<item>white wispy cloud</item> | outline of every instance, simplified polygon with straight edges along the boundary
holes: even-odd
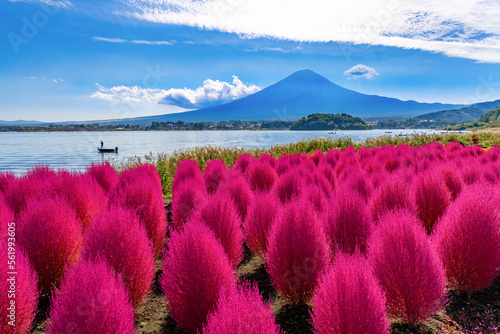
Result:
[[[379,74],[376,70],[368,66],[361,64],[357,64],[344,72],[344,74],[354,78],[355,79],[359,78],[363,78],[370,79]]]
[[[7,0],[10,2],[20,2],[36,4],[41,4],[58,7],[61,8],[67,8],[72,7],[74,6],[72,2],[65,0]]]
[[[350,1],[338,0],[254,0],[250,1],[236,0],[121,0],[129,7],[118,14],[152,22],[189,26],[238,34],[247,38],[266,37],[305,42],[339,42],[357,44],[380,45],[442,53],[449,56],[467,58],[483,62],[500,62],[500,5],[498,0],[354,0]]]
[[[97,37],[93,37],[93,40],[112,43],[130,43],[134,44],[153,45],[172,45],[176,43],[173,41],[157,41],[137,40],[130,40],[118,38],[111,38]]]
[[[42,77],[31,76],[29,77],[25,77],[25,79],[34,80],[49,80],[54,82],[55,83],[59,83],[64,82],[64,80],[60,78],[58,80],[57,78],[47,79],[47,78],[42,76]]]
[[[111,101],[140,102],[168,104],[187,109],[199,108],[229,102],[259,91],[260,88],[252,84],[244,84],[237,76],[233,76],[232,83],[216,80],[208,79],[204,81],[203,86],[193,89],[184,88],[180,89],[173,88],[167,90],[156,88],[144,88],[137,86],[117,86],[110,88],[97,84],[98,90],[90,96],[94,98]]]

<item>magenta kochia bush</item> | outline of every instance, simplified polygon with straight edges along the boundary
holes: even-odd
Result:
[[[386,295],[388,313],[394,318],[398,318],[407,323],[414,324],[425,320],[441,310],[443,306],[446,287],[444,269],[437,252],[426,233],[420,221],[412,214],[406,210],[397,210],[382,215],[369,240],[368,258],[375,275],[379,281]]]
[[[247,246],[255,255],[263,256],[267,249],[267,241],[270,228],[281,204],[279,200],[274,193],[268,192],[256,192],[254,196],[254,202],[250,207],[247,217],[243,223],[245,237]]]
[[[381,186],[373,196],[370,206],[371,211],[374,222],[377,222],[379,217],[386,212],[398,209],[408,209],[411,213],[415,213],[415,206],[413,200],[410,198],[409,185],[399,180],[391,180]]]
[[[240,175],[233,172],[233,175],[229,178],[224,186],[224,191],[228,191],[235,204],[239,214],[242,221],[244,221],[247,215],[248,208],[253,201],[254,195],[244,177]]]
[[[104,260],[99,259],[94,262],[90,261],[82,261],[68,272],[61,284],[60,290],[53,295],[47,330],[47,334],[86,333],[100,334],[117,333],[134,333],[134,311],[120,276],[115,273]]]
[[[153,246],[151,242],[148,238],[144,228],[140,223],[136,215],[132,211],[116,206],[112,206],[109,211],[99,217],[94,226],[88,233],[85,239],[84,259],[93,260],[100,258],[105,259],[114,270],[121,275],[130,297],[131,303],[135,309],[140,303],[149,293],[154,275],[154,267]]]
[[[235,160],[233,167],[233,168],[243,174],[245,173],[247,169],[255,160],[255,158],[250,155],[251,154],[245,153],[241,155]]]
[[[172,193],[175,193],[179,186],[183,183],[188,180],[192,181],[195,184],[202,186],[204,185],[203,176],[202,172],[198,164],[194,160],[186,159],[180,162],[177,167],[176,172],[174,176],[172,188]]]
[[[300,198],[290,202],[279,212],[269,234],[267,252],[265,256],[268,271],[273,285],[279,293],[294,304],[304,304],[308,302],[315,288],[318,276],[328,263],[330,258],[324,232],[314,210],[306,199]]]
[[[172,317],[180,327],[189,332],[194,333],[202,328],[209,313],[214,310],[218,299],[222,292],[230,293],[236,286],[236,277],[229,259],[222,246],[213,233],[204,223],[197,221],[187,222],[182,231],[172,233],[171,239],[163,257],[163,274],[160,279],[160,284],[165,296]]]
[[[367,243],[372,227],[372,220],[366,202],[355,190],[346,189],[339,192],[335,195],[325,218],[324,223],[327,240],[330,244],[332,255],[339,251],[351,254],[358,250],[363,253],[366,251]]]
[[[451,199],[450,193],[440,175],[431,173],[419,176],[416,181],[414,190],[415,196],[415,200],[417,211],[417,215],[424,224],[428,234],[431,234],[435,224],[445,211],[450,203]]]
[[[441,174],[447,187],[450,192],[451,196],[451,200],[454,201],[460,193],[463,187],[463,183],[461,179],[454,170],[450,167],[449,168],[445,168],[441,169]]]
[[[209,160],[204,171],[204,180],[206,189],[208,194],[214,194],[218,189],[220,184],[224,184],[228,175],[228,171],[226,165],[220,160]]]
[[[274,185],[274,191],[282,202],[282,203],[286,203],[290,201],[299,197],[301,193],[301,189],[303,185],[302,176],[297,172],[292,170],[281,176],[277,179]]]
[[[446,275],[450,288],[470,292],[477,291],[487,287],[498,274],[500,266],[500,218],[498,204],[493,196],[494,188],[481,183],[464,189],[457,199],[450,205],[447,212],[438,223],[435,229],[434,240],[440,256],[446,270]]]
[[[83,241],[81,224],[76,217],[75,211],[65,199],[54,197],[45,196],[30,202],[17,225],[18,230],[17,241],[24,249],[39,277],[39,286],[43,293],[49,293],[53,283],[58,287],[58,282],[68,268],[76,264],[80,258]]]
[[[108,193],[114,189],[118,183],[119,177],[115,169],[107,162],[99,164],[93,164],[87,168],[87,173],[93,177],[99,184],[106,193]]]
[[[147,178],[139,178],[139,179],[121,186],[116,195],[115,200],[123,206],[129,208],[135,212],[139,219],[146,229],[148,237],[153,243],[155,256],[159,256],[164,246],[167,228],[166,213],[164,208],[165,204],[162,192],[162,188],[158,186],[156,182]]]
[[[248,169],[246,175],[248,181],[253,191],[269,191],[273,186],[277,178],[277,173],[268,163],[253,163]]]
[[[238,333],[265,334],[282,334],[280,327],[276,324],[275,319],[269,304],[264,304],[258,289],[257,285],[251,285],[245,282],[242,286],[235,290],[227,296],[223,295],[219,298],[215,311],[208,316],[207,322],[203,329],[203,334]]]
[[[214,233],[217,238],[224,248],[229,257],[231,263],[235,268],[243,259],[243,245],[244,239],[241,227],[242,223],[237,210],[229,193],[223,192],[211,197],[209,201],[195,213],[194,220],[199,219],[203,221]]]
[[[362,255],[358,254],[351,256],[339,254],[335,259],[333,264],[321,277],[313,297],[311,314],[314,333],[320,334],[341,333],[359,333],[376,334],[389,333],[389,323],[386,313],[386,299],[379,284]]]
[[[204,187],[193,180],[187,180],[176,188],[172,195],[172,219],[174,228],[178,231],[180,231],[185,223],[191,218],[191,216],[196,209],[202,207],[207,199],[207,195]]]
[[[3,255],[0,261],[0,303],[2,306],[0,309],[0,315],[1,319],[0,324],[1,333],[22,334],[28,333],[32,327],[33,322],[37,309],[39,292],[37,289],[38,279],[27,258],[21,250],[15,243],[15,236],[12,235],[8,237],[0,236],[0,250]],[[9,261],[13,260],[9,257],[8,259],[8,253],[14,250],[15,254],[15,269],[10,268]],[[16,271],[15,281],[10,280],[11,278],[8,272]],[[15,306],[13,310],[10,303],[15,300]],[[11,290],[15,290],[15,298],[11,296],[12,292]],[[10,322],[15,325],[9,325]]]
[[[12,182],[16,179],[15,174],[11,172],[0,172],[0,193],[2,193],[6,192],[9,185]]]
[[[0,237],[4,236],[8,231],[8,224],[14,222],[14,215],[12,211],[8,206],[4,196],[0,191]]]

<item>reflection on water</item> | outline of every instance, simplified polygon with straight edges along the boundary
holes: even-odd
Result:
[[[294,142],[304,139],[315,137],[324,137],[339,138],[349,136],[354,140],[360,140],[375,136],[386,135],[386,130],[358,130],[356,131],[337,131],[333,134],[329,131],[178,131],[120,132],[116,131],[100,132],[70,132],[0,133],[0,170],[9,170],[18,173],[22,173],[37,164],[48,164],[54,168],[67,168],[75,170],[82,170],[92,162],[100,162],[111,156],[120,159],[160,152],[171,153],[178,150],[210,145],[216,146],[250,148],[255,147],[268,148],[274,145]],[[392,130],[392,135],[399,134],[409,134],[417,132],[433,133],[433,130]],[[97,149],[102,140],[105,148],[119,148],[119,153],[99,153]]]

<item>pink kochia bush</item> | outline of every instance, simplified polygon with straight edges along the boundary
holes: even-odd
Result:
[[[409,185],[399,180],[391,180],[381,186],[378,191],[374,194],[370,205],[373,221],[377,222],[380,216],[385,213],[393,210],[402,209],[406,209],[413,213],[415,212],[415,206],[410,196],[409,189]]]
[[[318,334],[343,333],[356,333],[377,334],[388,333],[389,322],[386,313],[386,299],[378,282],[372,273],[364,257],[358,253],[352,256],[338,254],[333,263],[321,277],[313,297],[311,315],[314,332]]]
[[[52,299],[52,303],[50,311],[50,317],[48,321],[47,334],[86,333],[100,334],[119,333],[128,334],[134,333],[134,311],[120,276],[102,259],[94,261],[82,261],[68,272],[61,284],[60,290],[56,292]]]
[[[130,297],[131,303],[135,309],[140,303],[150,292],[152,281],[154,277],[154,267],[153,246],[151,242],[148,238],[144,228],[140,223],[136,215],[132,211],[116,206],[112,206],[109,211],[99,217],[95,225],[88,233],[85,239],[86,244],[83,255],[85,259],[94,260],[101,258],[105,259],[114,270],[121,275]]]
[[[183,183],[188,180],[192,181],[195,184],[202,186],[204,185],[203,175],[199,166],[194,160],[186,159],[181,161],[178,165],[173,181],[172,192],[175,193],[179,186]]]
[[[28,259],[15,243],[15,239],[12,235],[8,237],[0,237],[0,250],[2,255],[0,270],[0,303],[2,306],[0,309],[0,333],[24,334],[28,333],[32,327],[33,322],[37,309],[39,292],[37,289],[38,280],[36,274],[30,264]],[[15,266],[12,270],[8,261],[12,261],[8,256],[8,252],[15,251]],[[16,271],[15,281],[10,280],[11,277],[8,272]],[[10,302],[15,300],[15,306],[13,311],[7,308],[12,308]],[[11,290],[15,290],[15,299],[13,298]],[[15,326],[9,325],[11,321]]]
[[[226,165],[220,160],[210,160],[207,165],[204,171],[204,180],[206,189],[208,194],[214,194],[218,189],[220,184],[224,183],[228,175],[228,171]]]
[[[237,175],[232,175],[230,179],[225,182],[224,189],[227,193],[228,191],[235,204],[239,214],[242,221],[244,221],[247,215],[248,208],[253,201],[254,195],[250,187],[242,175],[236,174]]]
[[[243,245],[244,239],[241,227],[242,223],[237,210],[229,193],[223,192],[211,197],[209,201],[195,213],[195,217],[191,218],[194,220],[198,219],[204,222],[214,233],[217,238],[224,248],[229,257],[231,263],[235,268],[243,259]]]
[[[346,189],[337,193],[332,202],[324,221],[326,237],[330,244],[332,255],[339,251],[346,253],[352,254],[357,250],[365,253],[367,245],[367,241],[370,235],[373,223],[366,203],[362,197],[354,190]]]
[[[106,194],[114,189],[118,183],[119,177],[116,171],[110,164],[106,162],[107,163],[96,164],[92,163],[90,167],[87,168],[87,173],[95,179],[99,184],[102,188]]]
[[[301,193],[301,189],[303,185],[302,178],[300,174],[295,171],[290,171],[283,175],[278,178],[274,185],[274,191],[282,203],[286,203],[290,201],[299,197]]]
[[[246,219],[243,224],[246,243],[250,250],[256,255],[263,256],[267,249],[267,242],[269,231],[280,206],[279,200],[274,193],[266,192],[257,192],[254,196],[254,201],[250,208]]]
[[[318,276],[326,266],[330,260],[328,247],[323,229],[314,210],[306,199],[300,198],[292,201],[279,212],[269,234],[267,252],[265,256],[267,268],[273,285],[279,293],[294,304],[306,304],[311,297],[316,286]]]
[[[368,258],[373,271],[386,295],[388,313],[394,318],[398,318],[407,323],[413,324],[424,321],[441,310],[443,306],[446,287],[444,269],[437,252],[426,233],[420,221],[412,214],[406,210],[401,209],[381,215],[378,225],[374,230],[369,240]]]
[[[207,195],[204,187],[193,180],[187,180],[179,185],[172,196],[172,219],[174,228],[178,231],[180,231],[184,225],[191,217],[196,208],[202,207],[207,199]]]
[[[164,208],[165,204],[162,193],[162,189],[154,179],[143,176],[138,172],[131,181],[119,186],[114,200],[121,205],[130,209],[138,216],[140,221],[144,226],[150,239],[153,243],[155,252],[155,256],[159,256],[164,246],[167,228],[166,213]]]
[[[451,195],[445,184],[442,180],[439,174],[424,174],[416,179],[415,190],[415,199],[417,210],[417,215],[421,220],[423,222],[428,234],[431,234],[434,226],[437,221],[443,214],[447,208],[451,200]]]
[[[451,204],[446,213],[438,223],[435,230],[434,239],[439,254],[446,270],[446,276],[450,288],[468,292],[477,291],[486,288],[499,273],[500,263],[500,224],[499,203],[493,195],[494,189],[486,184],[478,184],[465,188],[455,201]]]
[[[160,284],[163,291],[172,317],[180,327],[189,332],[194,333],[202,328],[206,321],[208,314],[214,310],[218,299],[222,292],[229,293],[236,287],[236,277],[228,257],[223,248],[211,230],[203,222],[193,221],[187,223],[181,232],[174,231],[163,257],[163,274],[160,279]]]
[[[266,163],[260,162],[251,165],[248,169],[247,174],[247,178],[252,190],[255,191],[270,191],[272,188],[277,177],[277,173],[270,165]]]
[[[227,296],[223,295],[219,298],[215,311],[208,316],[207,322],[203,329],[203,334],[238,333],[263,334],[283,334],[280,328],[276,323],[270,306],[263,303],[262,298],[256,285],[250,285],[250,283],[242,283],[244,284]]]
[[[77,220],[75,211],[66,200],[58,197],[45,196],[30,202],[17,225],[18,230],[17,241],[24,249],[39,277],[39,286],[43,293],[49,293],[53,284],[58,285],[59,280],[68,268],[72,267],[80,259],[83,242],[81,222]]]
[[[13,182],[16,178],[14,174],[15,173],[7,172],[0,172],[0,193],[5,193],[7,190],[11,182]]]
[[[452,202],[454,200],[455,200],[461,191],[463,187],[463,183],[461,179],[457,174],[452,168],[444,168],[442,169],[441,170],[441,174],[446,185],[446,186],[450,192]]]

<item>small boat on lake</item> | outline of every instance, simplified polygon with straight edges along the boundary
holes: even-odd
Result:
[[[103,148],[99,148],[99,147],[97,148],[100,153],[118,153],[118,147],[113,148],[115,149]]]

